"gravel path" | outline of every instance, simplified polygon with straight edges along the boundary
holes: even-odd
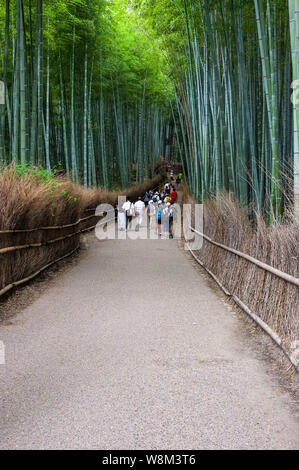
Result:
[[[6,325],[0,326],[0,339],[6,344],[6,365],[0,365],[0,448],[69,449],[263,449],[297,448],[299,441],[299,425],[292,413],[292,399],[267,372],[265,363],[254,354],[250,338],[244,341],[243,323],[210,287],[207,282],[173,240],[99,241],[91,235],[89,248],[77,263],[57,280],[54,286]]]

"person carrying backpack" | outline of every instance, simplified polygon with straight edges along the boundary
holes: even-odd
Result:
[[[152,199],[154,203],[157,203],[160,197],[158,192],[156,192],[153,197]]]
[[[163,209],[161,201],[160,201],[156,209],[156,219],[158,227],[158,235],[161,236],[162,234],[162,213]]]

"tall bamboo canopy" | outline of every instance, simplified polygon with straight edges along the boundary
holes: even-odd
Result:
[[[86,186],[101,185],[106,188],[117,186],[127,187],[134,180],[140,181],[153,175],[154,161],[162,155],[171,153],[171,138],[167,138],[173,131],[159,52],[155,45],[135,28],[136,12],[127,10],[126,0],[75,0],[71,2],[64,0],[53,2],[49,0],[7,0],[5,6],[0,4],[0,44],[2,57],[0,75],[5,85],[5,105],[1,105],[0,134],[0,164],[6,164],[12,161],[22,165],[42,165],[50,171],[58,166],[65,169],[75,181],[80,181]]]
[[[0,159],[2,163],[40,164],[50,170],[60,163],[75,181],[80,181],[86,186],[127,186],[134,178],[138,181],[151,176],[155,159],[160,156],[182,162],[187,181],[195,197],[200,201],[224,191],[237,198],[252,211],[261,211],[269,222],[281,219],[286,207],[296,206],[299,213],[299,131],[298,79],[299,74],[299,0],[88,0],[58,1],[42,0],[8,0],[0,8],[0,41],[2,60],[1,78],[5,84],[5,105],[1,105],[0,134]]]
[[[133,5],[141,10],[162,50],[166,51],[167,61],[170,65],[175,94],[173,109],[176,125],[177,137],[181,145],[180,151],[188,181],[194,195],[200,200],[224,190],[241,200],[243,204],[263,212],[269,221],[280,218],[286,206],[293,203],[293,181],[298,195],[298,177],[295,172],[298,167],[298,143],[297,120],[298,104],[294,104],[294,121],[292,110],[291,96],[292,92],[291,83],[298,78],[298,33],[299,1],[289,0],[289,10],[286,1],[254,0],[179,0],[165,1],[135,0]]]

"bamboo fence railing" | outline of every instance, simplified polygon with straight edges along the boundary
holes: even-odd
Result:
[[[40,234],[45,231],[61,231],[72,228],[76,228],[75,232],[68,233],[56,238],[44,239],[42,238],[40,242],[26,243],[20,245],[0,247],[0,258],[22,251],[26,251],[32,249],[38,249],[52,245],[77,237],[78,238],[74,241],[75,245],[69,252],[69,246],[66,245],[67,252],[51,261],[38,267],[38,269],[21,279],[12,280],[0,290],[0,297],[4,295],[15,287],[16,287],[29,281],[39,275],[40,273],[56,263],[72,255],[79,249],[80,243],[80,234],[93,229],[98,225],[100,217],[95,214],[78,219],[75,223],[58,226],[51,226],[20,230],[10,230],[0,231],[0,244],[2,235],[11,236],[15,234],[22,234],[24,235],[34,233]],[[114,211],[113,209],[111,216],[108,221],[113,220],[114,216]],[[91,221],[91,224],[86,224],[85,221]],[[107,223],[106,219],[103,224]]]
[[[292,353],[281,337],[258,315],[254,312],[237,296],[229,291],[216,276],[196,255],[188,243],[187,244],[187,248],[193,257],[215,281],[225,294],[227,296],[233,300],[247,315],[264,330],[279,347],[298,373],[299,371],[299,364],[296,357]],[[196,230],[191,226],[190,227],[191,231],[201,237],[209,243],[234,254],[239,257],[245,259],[259,268],[264,270],[289,283],[299,287],[299,279],[260,261],[251,256],[215,241],[203,233]]]

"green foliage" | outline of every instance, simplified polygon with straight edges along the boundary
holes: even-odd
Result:
[[[32,177],[39,182],[52,183],[55,178],[61,169],[62,164],[59,163],[53,167],[51,171],[46,170],[43,166],[33,166],[29,164],[15,164],[13,167],[15,174],[20,177],[28,177],[26,176]],[[4,171],[5,167],[1,170]],[[57,182],[52,184],[58,184]]]
[[[298,60],[297,19],[293,18],[292,53],[291,57],[288,5],[284,0],[101,0],[8,0],[0,5],[0,52],[2,56],[0,78],[5,77],[7,85],[6,104],[0,111],[0,163],[22,163],[18,170],[21,175],[31,170],[38,179],[49,183],[62,168],[56,166],[59,161],[75,181],[82,181],[85,186],[126,187],[133,177],[139,182],[151,176],[154,160],[161,156],[167,159],[181,158],[186,176],[195,196],[201,199],[224,190],[239,198],[242,203],[280,216],[287,199],[282,196],[292,175],[293,158],[294,148],[299,159],[297,126],[293,126],[292,108],[290,100],[292,74],[291,63],[293,58],[294,78]],[[28,162],[36,168],[26,170]],[[293,109],[296,117],[299,109]]]
[[[115,53],[110,56],[109,65],[113,82],[117,83],[121,95],[126,97],[129,103],[134,103],[143,95],[144,85],[146,97],[150,102],[163,100],[165,95],[165,89],[164,78],[162,72],[162,62],[158,47],[146,34],[143,30],[136,12],[129,8],[125,9],[127,3],[123,0],[114,0],[114,12],[112,12],[112,20],[115,27],[115,33],[113,43]]]
[[[162,140],[169,115],[169,98],[172,88],[168,75],[168,65],[163,56],[160,45],[146,21],[128,0],[10,0],[5,3],[11,8],[0,5],[0,51],[3,59],[0,63],[0,79],[2,75],[1,62],[6,72],[7,102],[3,113],[0,108],[0,164],[13,162],[24,165],[45,166],[48,172],[42,178],[49,180],[51,172],[59,160],[75,181],[82,180],[85,186],[94,186],[100,182],[106,189],[113,184],[113,178],[120,179],[123,186],[129,183],[130,166],[138,161],[138,179],[149,174],[153,159],[158,157],[163,146]],[[5,45],[9,53],[4,55]],[[151,132],[151,124],[156,127]]]
[[[32,177],[38,181],[39,182],[51,183],[55,176],[55,170],[52,171],[54,172],[48,172],[47,170],[40,166],[34,167],[36,166],[32,166],[29,164],[17,164],[13,167],[16,175],[20,177],[28,177],[28,176]]]
[[[87,42],[89,63],[94,59],[94,81],[93,94],[97,95],[102,85],[106,96],[112,96],[111,79],[118,88],[123,98],[135,103],[142,93],[144,80],[148,80],[146,93],[149,100],[165,101],[165,81],[162,71],[163,63],[158,44],[152,41],[145,27],[145,21],[141,20],[137,11],[129,8],[130,2],[126,0],[58,0],[54,2],[50,0],[43,0],[43,25],[44,43],[49,45],[51,69],[51,88],[54,102],[59,100],[59,83],[58,56],[61,52],[64,78],[69,76],[70,58],[73,42],[75,40],[77,83],[83,79],[83,69],[85,46]],[[33,60],[35,41],[35,32],[37,17],[37,1],[24,2],[26,41],[29,48],[28,62]],[[4,50],[5,6],[0,4],[0,36],[1,50]],[[11,19],[17,17],[16,0],[11,0]],[[15,21],[10,21],[11,36],[16,37],[16,26]],[[65,79],[65,88],[69,90],[69,81]],[[10,72],[12,73],[10,60],[9,63]]]
[[[289,190],[294,158],[293,142],[291,138],[293,123],[290,96],[292,74],[290,52],[288,6],[286,0],[197,0],[131,0],[135,7],[139,9],[151,32],[165,51],[175,92],[174,116],[179,149],[188,183],[195,197],[202,200],[211,195],[226,191],[254,210],[263,211],[269,222],[281,216],[283,207],[289,204],[292,197]],[[298,62],[298,46],[295,47],[295,35],[294,31],[293,62]],[[290,0],[290,5],[294,5],[294,0]],[[299,78],[293,73],[293,79]],[[257,19],[258,12],[261,20]]]
[[[30,178],[30,180],[35,182],[38,185],[42,183],[46,183],[49,188],[49,200],[51,201],[50,208],[51,217],[55,217],[55,210],[57,206],[57,197],[62,197],[69,201],[77,203],[80,199],[79,196],[71,194],[64,186],[64,182],[57,179],[57,175],[60,170],[61,166],[59,163],[50,173],[42,167],[38,167],[32,166],[28,164],[23,165],[19,164],[12,167],[14,174],[19,178]],[[6,171],[7,167],[2,167],[0,170],[2,173]]]

